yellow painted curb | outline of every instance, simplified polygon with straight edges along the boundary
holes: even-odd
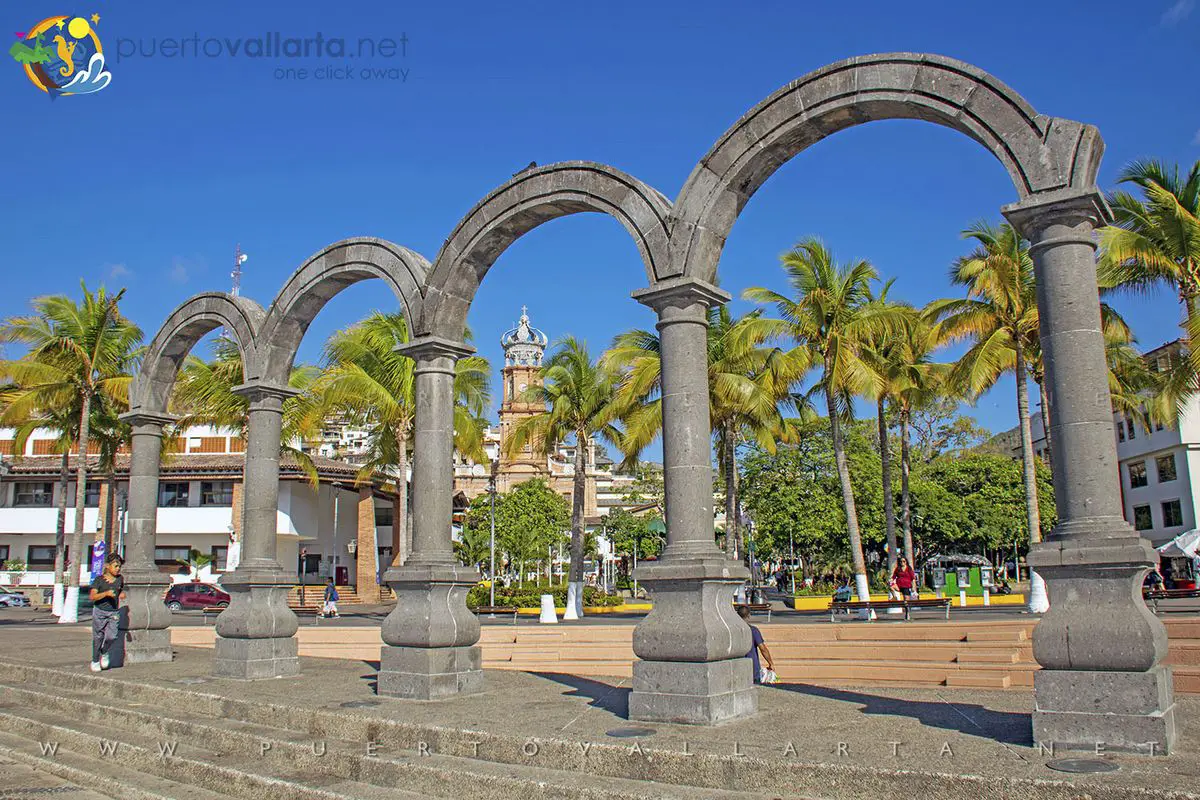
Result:
[[[795,610],[805,611],[828,610],[832,601],[829,597],[813,596],[815,597],[799,597],[795,599]],[[1011,594],[1009,595],[992,595],[990,599],[990,606],[1002,606],[1025,605],[1027,601],[1023,594]],[[983,598],[979,596],[967,596],[967,606],[983,606]],[[871,601],[885,601],[889,599],[887,594],[870,594]],[[920,599],[936,599],[936,595],[931,593],[923,593],[919,595]],[[950,597],[954,608],[960,607],[957,595]]]
[[[597,614],[649,612],[653,606],[648,603],[639,603],[637,604],[625,604],[618,606],[589,607],[584,606],[584,615]],[[537,607],[523,607],[518,609],[517,613],[521,615],[540,615],[541,609]],[[561,615],[565,613],[565,607],[557,607],[555,612]]]

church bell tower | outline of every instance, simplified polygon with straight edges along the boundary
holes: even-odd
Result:
[[[545,477],[548,473],[546,456],[536,453],[528,442],[514,457],[505,456],[506,444],[512,429],[523,420],[546,411],[543,402],[524,399],[530,387],[540,386],[543,357],[548,341],[546,334],[530,325],[527,309],[522,306],[522,314],[516,327],[506,332],[501,339],[505,357],[505,365],[502,371],[502,402],[499,410],[501,461],[501,472],[506,474],[510,486],[538,477]]]

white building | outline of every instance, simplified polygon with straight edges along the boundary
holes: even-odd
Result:
[[[284,455],[280,467],[277,543],[278,561],[286,568],[300,570],[300,550],[307,551],[303,570],[315,581],[337,573],[339,584],[359,587],[360,594],[373,595],[381,565],[389,565],[397,543],[392,539],[393,495],[378,484],[356,486],[356,466],[313,455],[319,481],[315,486],[293,458]],[[161,467],[155,560],[161,571],[186,578],[188,570],[180,564],[193,550],[211,558],[214,579],[229,568],[230,545],[240,540],[240,514],[245,445],[237,435],[199,426],[170,443]],[[0,477],[0,562],[21,561],[28,568],[21,585],[47,585],[53,569],[61,455],[53,453],[53,440],[47,431],[33,434],[21,454],[13,455],[13,432],[0,430],[0,458],[5,466]],[[109,552],[122,545],[124,499],[128,490],[128,453],[121,453],[112,477],[98,472],[96,460],[90,462],[84,528],[88,543],[106,539]],[[66,531],[68,549],[74,528],[74,479],[67,483]]]

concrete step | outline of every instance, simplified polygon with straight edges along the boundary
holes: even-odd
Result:
[[[9,758],[118,800],[230,800],[234,795],[222,794],[139,771],[115,762],[112,758],[95,757],[59,747],[52,753],[43,751],[41,742],[23,738],[10,733],[0,733],[0,750]]]
[[[1020,654],[1015,650],[965,650],[958,653],[957,658],[957,664],[1014,664],[1020,661]]]
[[[218,741],[222,750],[203,757],[195,748],[188,747],[187,759],[213,765],[227,772],[250,776],[245,797],[282,796],[270,793],[260,796],[262,778],[289,783],[302,776],[306,785],[351,798],[467,797],[487,785],[489,796],[517,800],[549,800],[553,798],[578,798],[582,800],[623,800],[627,798],[748,798],[756,795],[681,785],[658,783],[467,758],[417,750],[369,754],[364,743],[327,738],[235,719],[185,715],[180,709],[139,703],[133,708],[120,701],[102,699],[84,692],[60,689],[50,691],[21,684],[2,684],[7,703],[17,702],[38,712],[11,713],[10,708],[0,708],[0,724],[42,733],[48,723],[61,739],[91,735],[94,728],[121,730],[122,747],[130,736],[147,748],[170,736],[182,741]],[[405,786],[403,793],[389,787]],[[296,794],[303,798],[323,796]],[[271,745],[264,754],[263,743]]]
[[[946,686],[1004,689],[1009,688],[1013,685],[1010,675],[1003,673],[990,673],[978,671],[958,671],[947,674],[946,681]]]

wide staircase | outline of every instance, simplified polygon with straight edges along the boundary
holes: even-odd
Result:
[[[6,668],[0,679],[0,754],[117,800],[366,800],[488,797],[503,800],[687,800],[709,798],[736,800],[792,796],[788,791],[749,792],[720,787],[739,783],[732,768],[688,769],[629,753],[626,743],[601,743],[586,750],[568,739],[532,739],[410,723],[385,717],[356,715],[352,702],[336,708],[322,707],[322,698],[289,706],[255,700],[251,691],[238,700],[177,687],[136,683],[61,668]],[[531,742],[545,751],[545,757],[532,764]],[[704,756],[691,756],[695,764],[706,765]],[[379,705],[369,699],[359,706]]]
[[[297,585],[292,587],[287,600],[289,607],[296,609],[315,609],[322,605],[324,588],[324,584],[314,583],[303,586]],[[337,585],[337,591],[339,596],[338,607],[360,605],[369,602],[361,597],[354,586],[348,585]],[[381,592],[382,598],[381,602],[394,602],[395,596],[390,587],[384,586]]]
[[[1033,660],[1031,634],[1035,621],[942,622],[858,622],[823,624],[759,624],[781,681],[829,685],[937,686],[1001,689],[1032,687],[1038,664]],[[631,626],[485,626],[482,631],[483,667],[586,676],[630,677],[634,658]],[[1171,640],[1167,664],[1172,665],[1176,692],[1200,692],[1200,619],[1164,620]]]

